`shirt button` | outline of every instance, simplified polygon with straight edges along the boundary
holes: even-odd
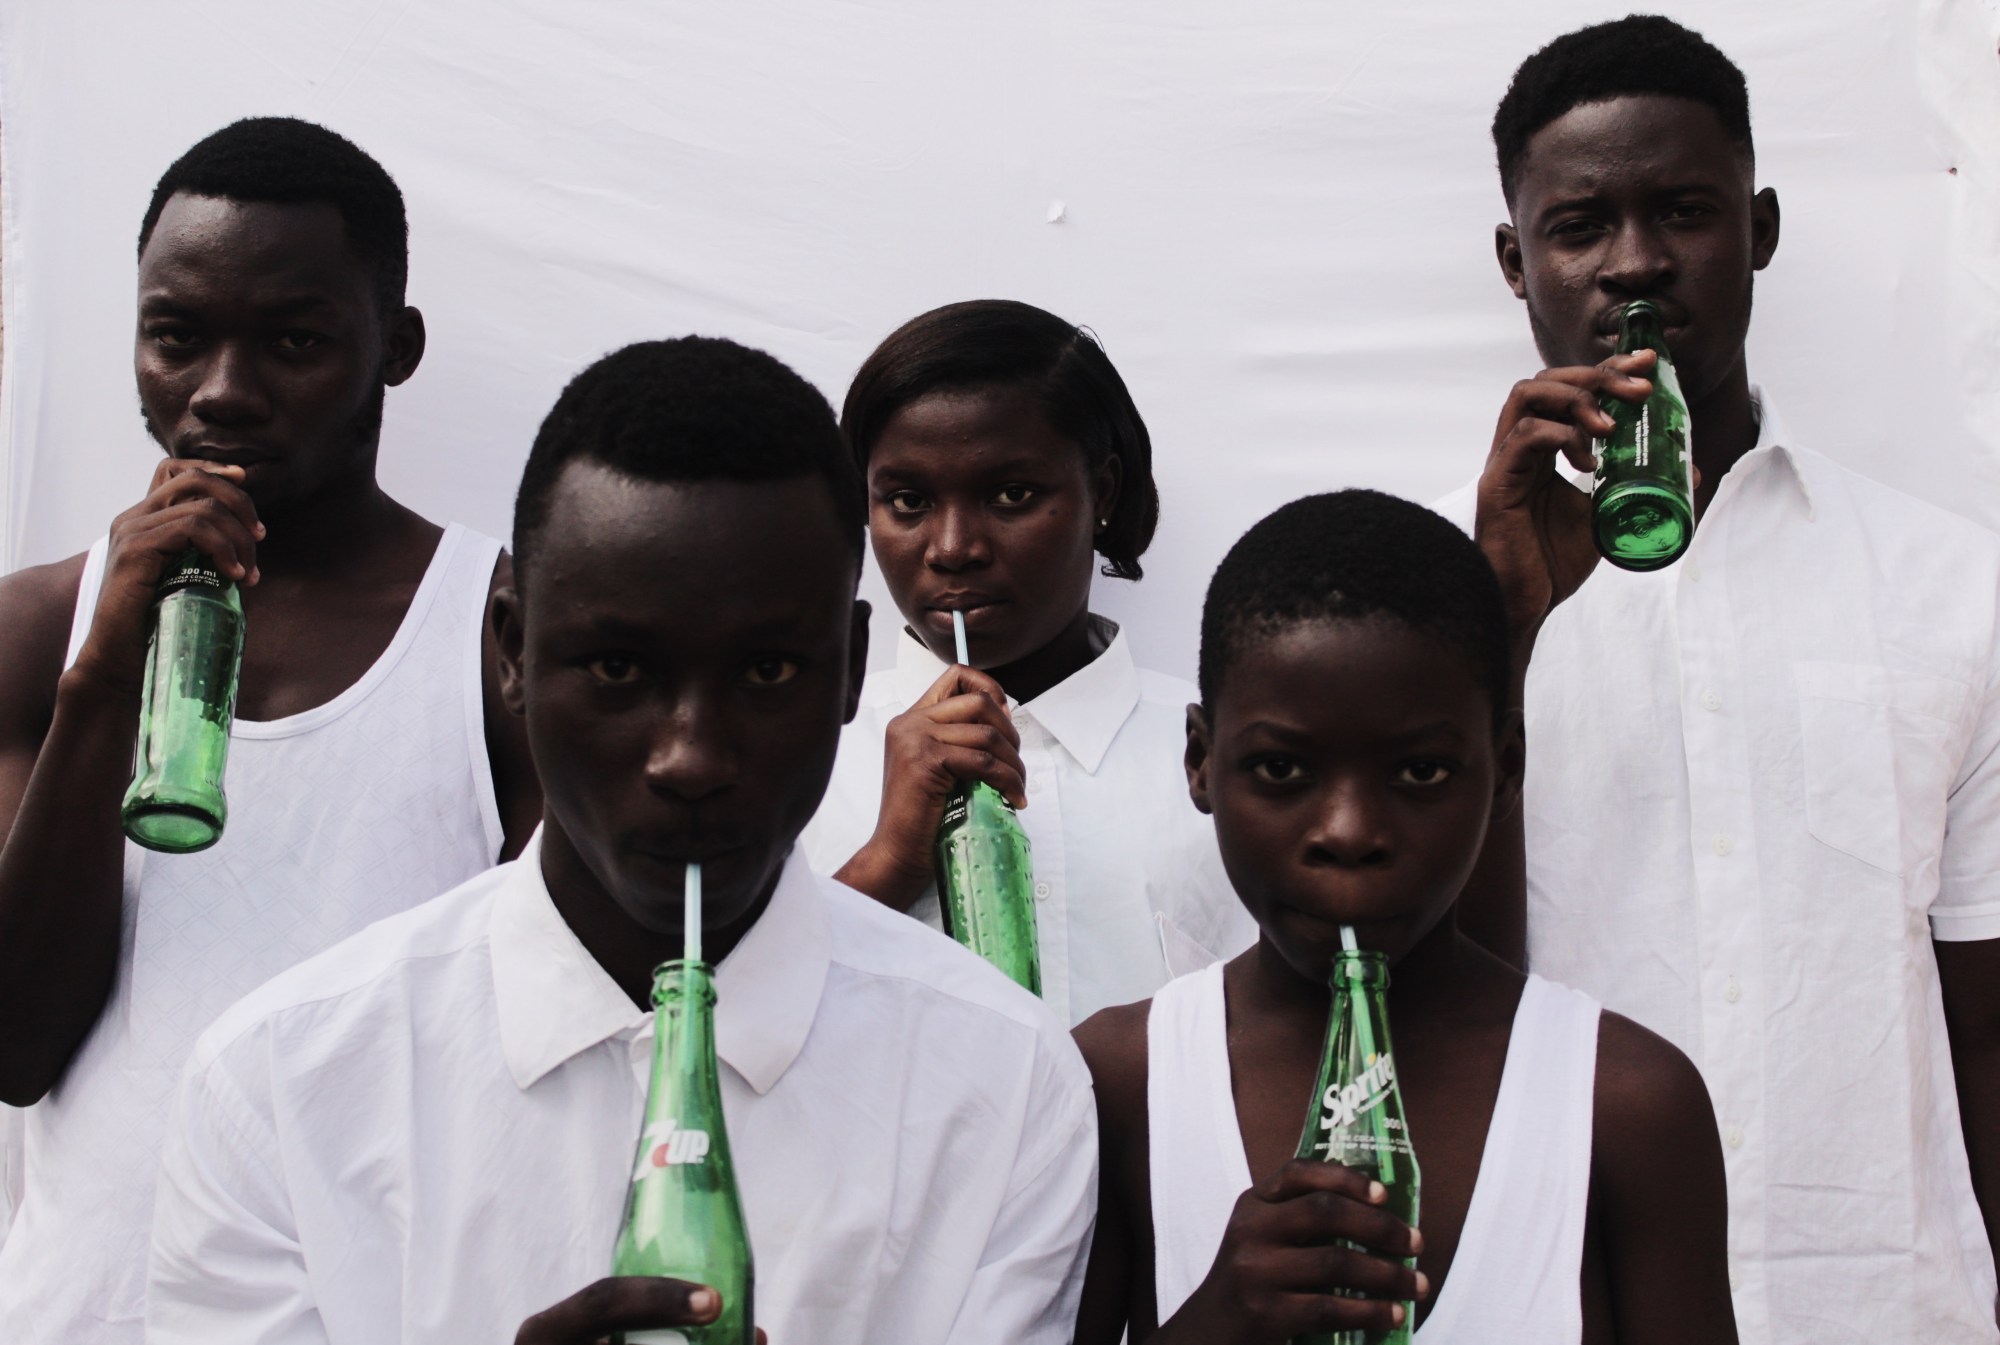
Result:
[[[1712,689],[1705,689],[1700,696],[1700,703],[1703,708],[1712,712],[1720,710],[1722,702],[1720,696]]]
[[[1045,791],[1044,777],[1037,775],[1030,777],[1027,785],[1029,794],[1039,794]]]
[[[1728,1274],[1728,1281],[1729,1287],[1732,1293],[1740,1291],[1741,1285],[1741,1278],[1738,1272],[1733,1267]]]
[[[1722,993],[1725,1000],[1732,1004],[1737,1003],[1741,997],[1741,987],[1736,978],[1730,977]]]
[[[1037,900],[1047,900],[1051,893],[1051,888],[1049,883],[1045,881],[1036,881],[1034,888],[1034,895]]]
[[[1733,851],[1733,840],[1726,834],[1717,834],[1714,839],[1713,844],[1715,855],[1726,857]]]
[[[1701,571],[1698,565],[1690,561],[1685,568],[1685,572],[1689,580],[1697,582],[1701,579]]]
[[[1745,1136],[1742,1127],[1737,1125],[1730,1125],[1724,1130],[1723,1137],[1726,1146],[1733,1150],[1740,1149],[1744,1142]]]

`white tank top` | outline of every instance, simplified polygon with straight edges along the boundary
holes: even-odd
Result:
[[[1580,1275],[1589,1186],[1599,1005],[1585,995],[1531,975],[1518,1006],[1477,1180],[1448,1279],[1416,1335],[1426,1345],[1575,1345],[1582,1337]],[[1237,1198],[1252,1185],[1231,1091],[1222,972],[1220,963],[1170,982],[1153,1000],[1148,1019],[1148,1118],[1156,1292],[1160,1321],[1170,1318],[1209,1274]],[[1423,1137],[1414,1134],[1421,1166]]]
[[[172,857],[126,844],[121,960],[108,1004],[58,1088],[26,1113],[22,1202],[0,1254],[0,1339],[11,1345],[139,1342],[154,1177],[180,1070],[197,1036],[225,1007],[272,976],[368,925],[446,891],[495,863],[503,838],[484,736],[481,635],[498,542],[454,524],[447,528],[391,644],[358,681],[324,705],[272,722],[235,721],[225,779],[229,816],[223,839],[206,852]],[[87,555],[67,657],[73,661],[87,632],[103,573],[105,541]]]

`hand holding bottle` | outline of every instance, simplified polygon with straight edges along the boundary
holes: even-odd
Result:
[[[117,517],[109,531],[104,577],[88,635],[76,661],[76,669],[100,685],[136,697],[141,687],[158,586],[167,569],[192,548],[211,558],[225,579],[247,587],[257,582],[256,546],[265,533],[249,495],[242,489],[243,468],[190,459],[165,459],[156,470],[146,498]]]
[[[714,1321],[722,1311],[720,1298],[713,1289],[679,1280],[644,1276],[604,1277],[523,1323],[517,1334],[515,1345],[598,1345],[625,1331],[701,1326]],[[767,1345],[767,1336],[760,1328],[756,1333],[757,1345]]]
[[[1590,494],[1572,485],[1558,470],[1558,457],[1580,472],[1594,469],[1593,439],[1611,431],[1616,421],[1599,403],[1604,396],[1639,405],[1653,391],[1648,376],[1657,357],[1649,351],[1609,358],[1599,365],[1549,369],[1514,386],[1503,408],[1479,485],[1474,535],[1499,576],[1517,649],[1532,640],[1546,614],[1580,587],[1598,561]]]
[[[1019,736],[1005,707],[1005,692],[989,675],[956,664],[939,677],[919,701],[887,725],[882,798],[875,832],[867,843],[839,872],[838,879],[898,909],[905,909],[933,883],[933,845],[946,801],[961,781],[982,781],[994,787],[1017,808],[1026,807],[1025,772],[1019,753]]]
[[[1390,1330],[1402,1320],[1403,1302],[1428,1297],[1427,1278],[1403,1263],[1421,1250],[1421,1235],[1383,1207],[1388,1193],[1368,1176],[1339,1164],[1294,1158],[1237,1199],[1210,1274],[1152,1340],[1157,1345],[1183,1340],[1211,1345],[1279,1345],[1296,1335],[1337,1330]],[[1367,1298],[1339,1296],[1342,1290],[1367,1294]]]

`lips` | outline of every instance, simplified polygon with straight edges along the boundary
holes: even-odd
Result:
[[[1690,319],[1687,310],[1677,302],[1654,296],[1640,296],[1660,310],[1664,328],[1670,337],[1676,335],[1688,325]],[[1599,335],[1616,339],[1620,330],[1620,319],[1627,302],[1620,302],[1603,310],[1597,319],[1596,328]]]
[[[201,460],[228,466],[248,467],[272,461],[276,455],[257,447],[241,446],[227,446],[202,443],[180,446],[174,454],[176,458]]]

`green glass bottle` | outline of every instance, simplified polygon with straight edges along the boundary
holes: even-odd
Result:
[[[934,846],[934,863],[939,901],[945,928],[953,937],[1036,995],[1042,994],[1030,843],[1011,804],[989,784],[976,782],[960,785],[947,800]]]
[[[740,1201],[722,1111],[713,1015],[715,996],[712,968],[705,962],[683,960],[664,962],[656,971],[653,991],[655,1047],[646,1111],[613,1264],[614,1275],[671,1277],[709,1286],[721,1295],[721,1316],[707,1325],[623,1333],[623,1345],[754,1345],[752,1250]]]
[[[1383,954],[1365,951],[1338,952],[1331,977],[1332,1002],[1321,1067],[1296,1156],[1339,1163],[1372,1176],[1387,1188],[1386,1209],[1413,1227],[1418,1225],[1420,1187],[1419,1170],[1406,1123],[1389,1032],[1386,998],[1389,977]],[[1390,1331],[1335,1331],[1294,1338],[1293,1345],[1407,1345],[1414,1333],[1415,1303],[1406,1301],[1404,1324]]]
[[[1593,487],[1594,535],[1599,552],[1616,567],[1639,571],[1659,569],[1678,559],[1690,544],[1695,525],[1691,486],[1691,426],[1688,410],[1665,339],[1662,315],[1651,302],[1630,302],[1622,312],[1617,352],[1622,355],[1649,349],[1658,353],[1657,365],[1649,376],[1654,390],[1642,405],[1607,397],[1601,404],[1616,424],[1609,437],[1594,442],[1597,465]]]
[[[156,593],[153,633],[148,647],[133,779],[122,803],[125,834],[145,848],[171,853],[191,853],[212,846],[222,835],[227,813],[223,784],[240,668],[245,623],[239,593],[204,554],[191,548],[168,569]]]

